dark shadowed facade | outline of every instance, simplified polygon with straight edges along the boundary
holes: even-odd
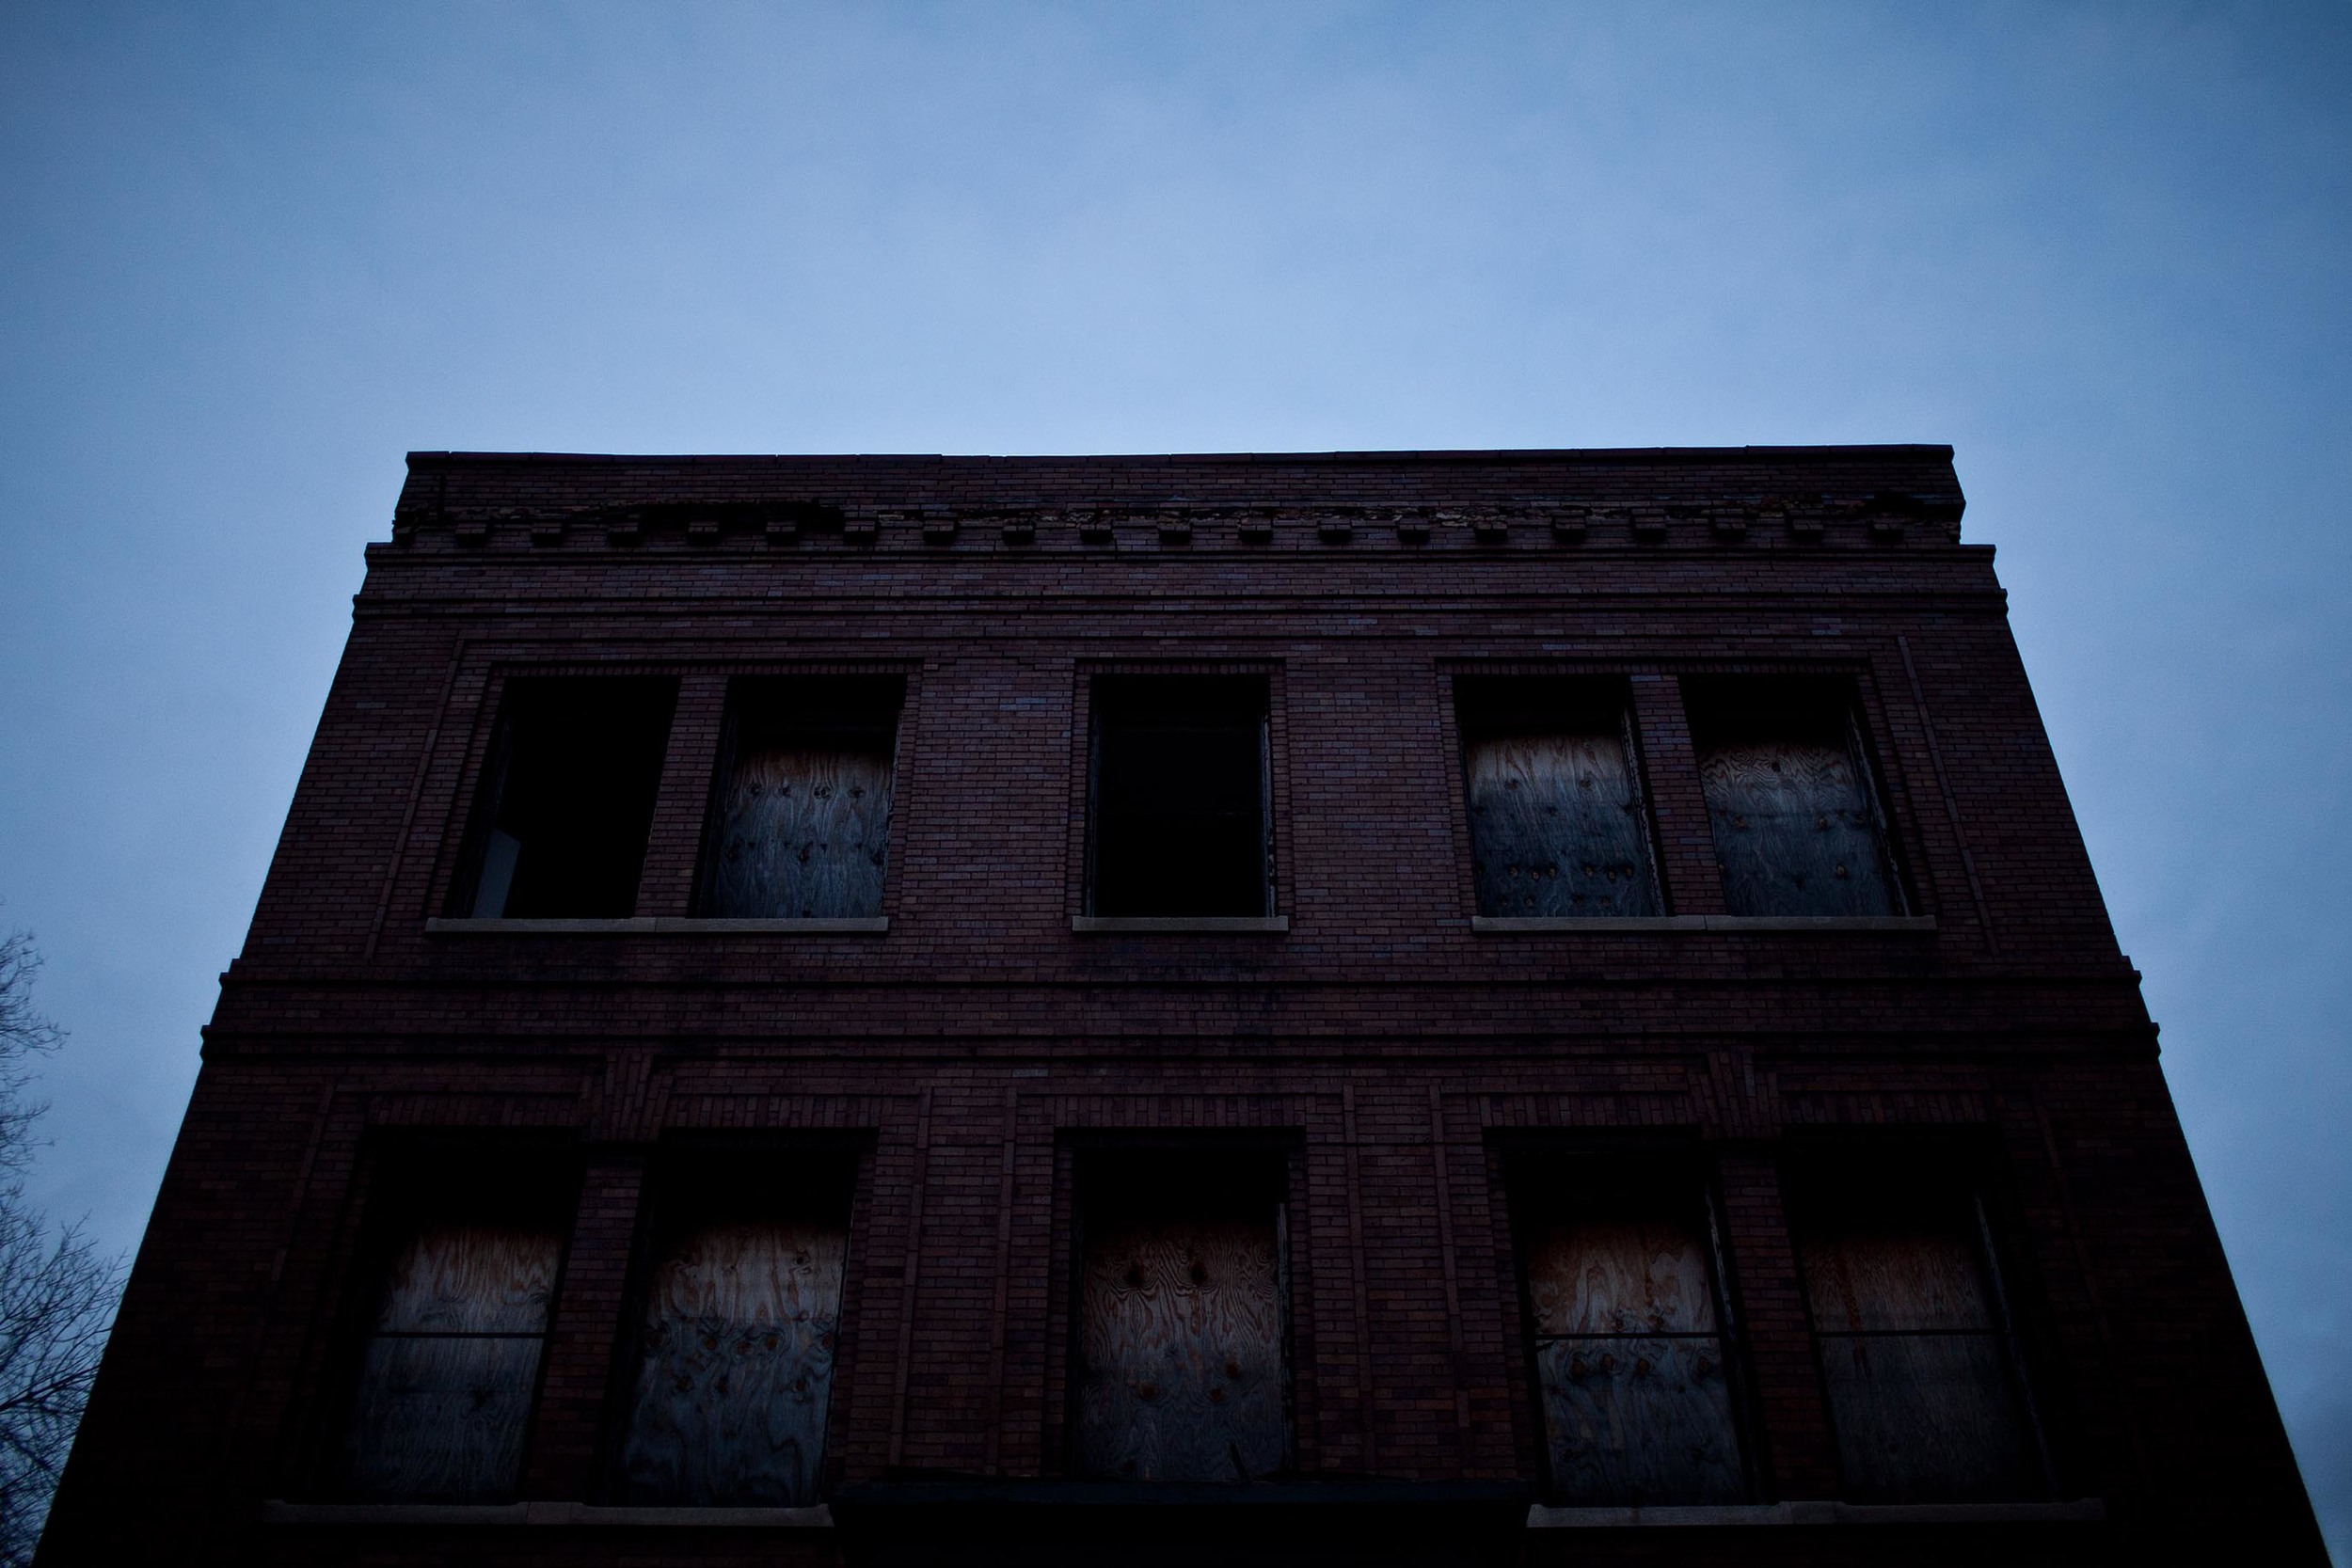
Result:
[[[2097,1562],[2324,1560],[2310,1511],[2010,633],[1989,547],[1967,546],[1945,447],[1156,458],[645,458],[415,454],[242,953],[226,976],[203,1067],[44,1550],[59,1563]]]

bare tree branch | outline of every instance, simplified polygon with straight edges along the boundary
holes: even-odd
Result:
[[[25,1202],[22,1182],[38,1146],[31,1130],[46,1104],[27,1098],[36,1061],[62,1045],[64,1032],[33,1006],[29,988],[41,961],[29,933],[18,931],[0,939],[0,1568],[29,1564],[103,1351],[122,1281],[121,1261],[100,1254],[76,1225],[55,1227]]]

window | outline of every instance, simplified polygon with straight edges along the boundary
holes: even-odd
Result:
[[[894,754],[904,685],[898,677],[790,677],[744,679],[733,683],[706,848],[700,904],[703,914],[718,918],[868,918],[882,915],[893,801]]]
[[[1905,913],[1901,888],[1890,860],[1884,815],[1849,688],[1826,681],[1756,678],[1687,682],[1686,696],[1727,909],[1734,915],[1882,916]]]
[[[1077,1467],[1086,1475],[1136,1481],[1240,1482],[1284,1471],[1290,1465],[1287,1238],[1282,1164],[1277,1155],[1247,1152],[1095,1151],[1078,1169],[1082,1198],[1073,1396]]]
[[[517,1486],[561,1258],[570,1191],[548,1181],[445,1164],[434,1175],[393,1183],[409,1189],[410,1201],[377,1229],[373,1289],[363,1321],[339,1459],[341,1492],[353,1497],[390,1500],[482,1501],[510,1497]]]
[[[518,678],[506,691],[477,803],[466,867],[451,913],[483,919],[625,918],[633,914],[675,697],[675,680],[644,677]]]
[[[1661,908],[1625,691],[1618,684],[1543,678],[1465,677],[1456,686],[1478,914],[1490,917],[1555,918],[1656,915]]]
[[[1559,1501],[1591,1506],[1740,1502],[1748,1497],[1710,1203],[1693,1173],[1667,1163],[1591,1157],[1524,1162],[1513,1174],[1514,1202],[1521,1207],[1522,1265],[1551,1494]]]
[[[1093,683],[1089,914],[1101,917],[1263,917],[1272,913],[1267,682],[1263,677],[1104,676]]]
[[[644,1285],[617,1489],[628,1502],[678,1506],[805,1506],[818,1501],[846,1262],[850,1175],[848,1163],[741,1156],[702,1159],[672,1167],[655,1192],[650,1264]]]
[[[2012,1341],[2010,1315],[1982,1204],[1967,1184],[1900,1165],[1819,1171],[1792,1189],[1792,1214],[1825,1390],[1850,1496],[1860,1501],[1899,1502],[2011,1500],[2047,1496],[2046,1470]]]

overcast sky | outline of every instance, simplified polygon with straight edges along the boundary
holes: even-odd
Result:
[[[1954,443],[1972,539],[1995,544],[2017,632],[2124,947],[2143,971],[2169,1075],[2289,1424],[2341,1560],[2352,1561],[2352,6],[159,6],[0,3],[0,924],[31,927],[50,958],[39,995],[74,1037],[46,1076],[54,1108],[38,1196],[126,1249],[137,1239],[192,1079],[218,972],[236,952],[345,632],[365,542],[386,537],[405,450],[1053,452],[1889,441]]]

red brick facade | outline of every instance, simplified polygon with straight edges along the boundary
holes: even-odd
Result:
[[[1964,545],[1948,449],[1889,447],[1168,458],[609,458],[420,453],[381,546],[244,950],[226,976],[202,1070],[44,1546],[44,1562],[767,1562],[1184,1560],[1732,1562],[2325,1560],[2157,1063],[2155,1034],[2111,930],[2011,639],[1989,547]],[[644,1196],[679,1148],[722,1147],[836,1158],[852,1177],[819,1510],[630,1510],[612,1490],[620,1355],[644,1279]],[[1286,1172],[1291,1464],[1247,1487],[1135,1488],[1073,1474],[1073,1221],[1090,1149],[1254,1152]],[[1549,1487],[1514,1224],[1529,1160],[1678,1159],[1710,1196],[1738,1389],[1746,1500],[1701,1509],[1573,1507]],[[1890,1153],[1961,1173],[1983,1196],[2046,1465],[2033,1497],[1909,1506],[1851,1501],[1788,1210],[1794,1181],[1860,1182]],[[369,1286],[363,1239],[406,1172],[453,1161],[536,1173],[574,1196],[515,1497],[470,1505],[351,1502],[320,1479]],[[1105,673],[1243,673],[1264,681],[1275,918],[1243,930],[1087,930],[1089,695]],[[819,672],[902,677],[882,930],[733,929],[694,916],[730,680]],[[1605,676],[1629,691],[1662,912],[1643,920],[1476,926],[1457,680],[1494,674]],[[504,691],[530,675],[675,676],[677,693],[632,916],[588,929],[461,919],[469,825]],[[1685,699],[1695,681],[1775,675],[1842,681],[1875,768],[1902,912],[1883,919],[1777,920],[1728,913]]]

